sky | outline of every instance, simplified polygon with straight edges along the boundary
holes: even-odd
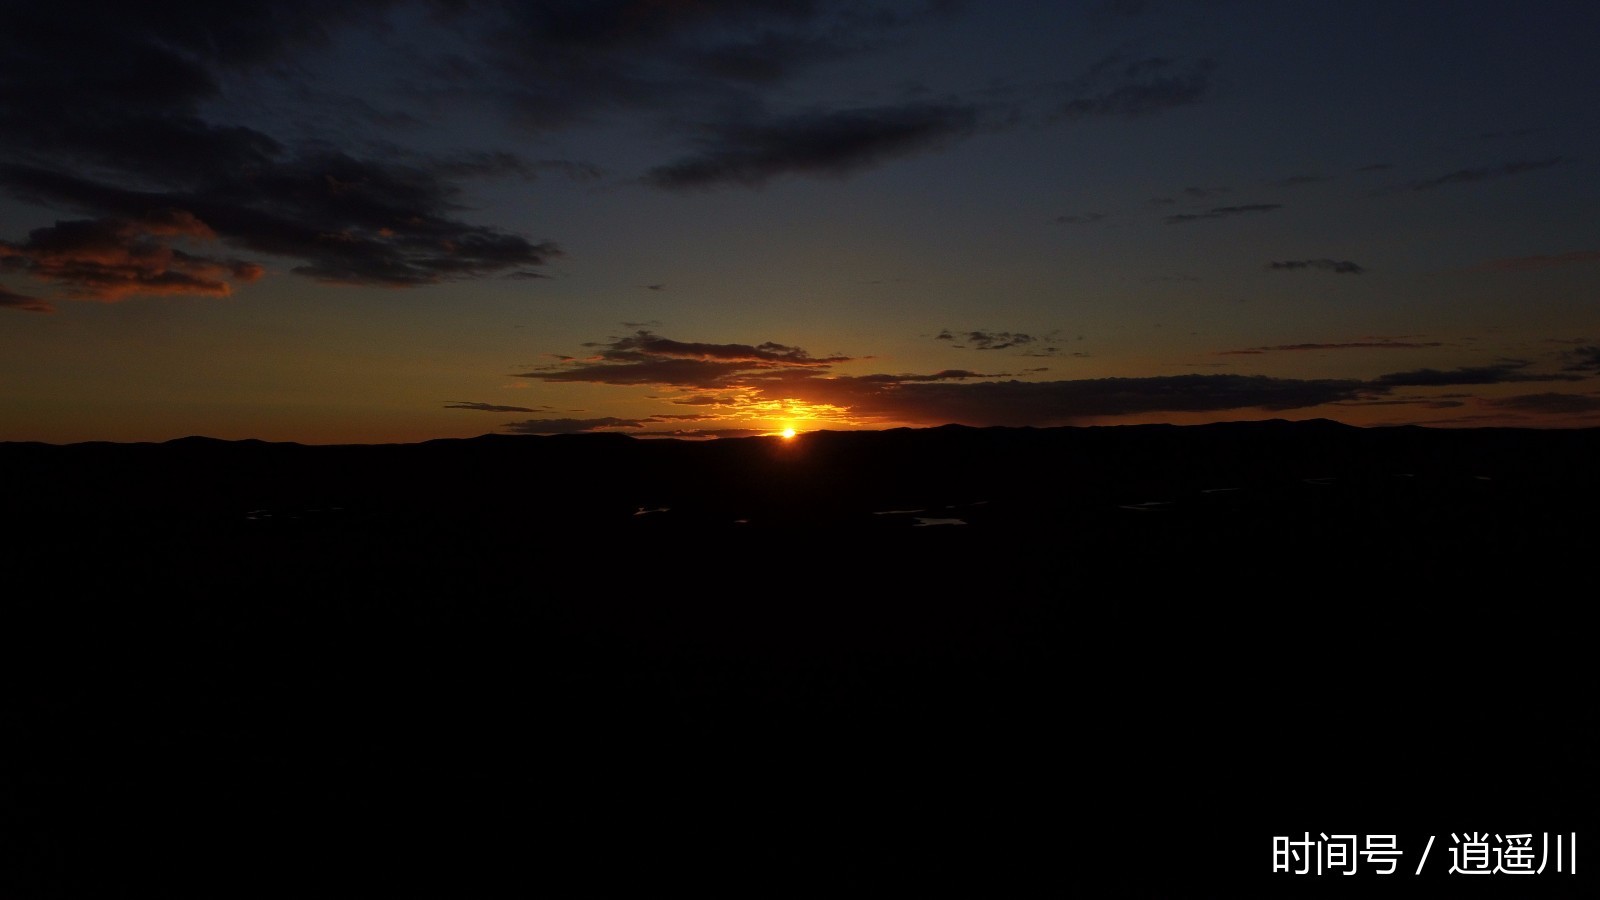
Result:
[[[1143,0],[1000,2],[765,0],[72,2],[9,3],[0,41],[0,441],[161,441],[189,435],[319,443],[405,442],[496,433],[608,432],[696,437],[947,424],[1040,426],[1326,418],[1357,425],[1600,427],[1600,53],[1600,3]]]

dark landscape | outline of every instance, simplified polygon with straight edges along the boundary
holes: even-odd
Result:
[[[1411,861],[1427,835],[1467,829],[1580,832],[1593,821],[1594,718],[1590,614],[1600,431],[1362,429],[1321,421],[1051,429],[943,428],[689,442],[603,435],[483,438],[385,446],[311,446],[188,438],[161,444],[0,444],[5,472],[5,805],[21,854],[0,875],[5,896],[497,896],[628,891],[811,896],[941,890],[992,896],[1442,895],[1551,896],[1576,893],[1577,876],[1448,878],[1441,845],[1423,876],[1307,879],[1268,874],[1269,837],[1312,832],[1398,833]]]
[[[842,0],[7,0],[0,31],[0,900],[660,898],[1592,898],[1596,810],[1595,573],[1600,534],[1600,3]]]

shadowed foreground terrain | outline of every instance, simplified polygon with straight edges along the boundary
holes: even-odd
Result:
[[[1600,431],[1366,429],[1318,421],[1042,430],[943,428],[690,443],[611,436],[495,437],[388,446],[314,447],[190,438],[158,445],[0,445],[4,506],[4,789],[10,857],[0,871],[5,896],[533,895],[554,890],[833,895],[952,889],[997,896],[1072,891],[1088,896],[1575,896],[1584,876],[1446,878],[1450,831],[1583,833],[1595,818],[1591,612]],[[1399,833],[1403,872],[1391,878],[1269,875],[1271,835]],[[1428,834],[1439,836],[1423,877],[1410,874]]]

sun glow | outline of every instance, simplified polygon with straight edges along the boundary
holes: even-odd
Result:
[[[781,437],[786,440],[789,440],[795,438],[797,433],[793,427],[787,427],[780,432]]]

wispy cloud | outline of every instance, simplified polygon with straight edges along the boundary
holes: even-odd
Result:
[[[17,293],[0,285],[0,308],[11,309],[21,311],[47,313],[54,311],[54,307],[49,303],[34,297]]]
[[[1326,271],[1338,274],[1363,274],[1365,269],[1356,263],[1348,260],[1337,260],[1326,258],[1279,261],[1268,262],[1267,268],[1274,270],[1298,270],[1313,269]]]
[[[600,351],[589,359],[568,361],[515,375],[550,382],[691,386],[709,389],[725,388],[756,373],[778,369],[826,369],[835,364],[851,360],[844,356],[814,357],[801,348],[769,341],[757,345],[675,341],[643,330],[632,335],[591,345]]]
[[[1572,372],[1586,372],[1600,374],[1600,345],[1578,346],[1570,350],[1563,351],[1562,356],[1569,361],[1564,370]]]
[[[966,333],[965,339],[968,345],[977,350],[1002,350],[1032,344],[1037,339],[1032,335],[1024,333],[972,331]]]
[[[1073,95],[1058,108],[1056,116],[1064,120],[1116,117],[1138,117],[1193,104],[1202,100],[1210,90],[1215,63],[1211,59],[1181,60],[1158,57],[1131,59],[1120,54],[1100,60],[1073,84]]]
[[[502,427],[508,432],[518,434],[543,435],[570,434],[583,433],[609,429],[641,429],[650,419],[627,419],[611,417],[600,417],[583,419],[572,418],[532,419],[515,422],[505,423]]]
[[[1583,376],[1557,373],[1542,373],[1526,371],[1531,363],[1524,360],[1508,360],[1490,365],[1465,367],[1449,370],[1440,370],[1427,368],[1382,375],[1372,381],[1373,386],[1387,388],[1462,385],[1479,385],[1524,382],[1581,381]]]
[[[1198,213],[1186,213],[1167,216],[1164,220],[1169,224],[1179,224],[1196,221],[1234,217],[1242,215],[1250,215],[1271,212],[1283,208],[1283,204],[1248,204],[1244,205],[1217,207]]]
[[[489,412],[505,413],[510,412],[523,412],[530,413],[538,411],[533,408],[514,406],[498,405],[478,402],[460,401],[448,401],[443,408],[454,409],[475,410]]]
[[[1421,180],[1408,185],[1409,189],[1415,191],[1422,191],[1450,185],[1474,183],[1516,175],[1549,168],[1563,163],[1566,159],[1560,155],[1538,160],[1518,160],[1490,166],[1458,170],[1438,176]]]
[[[784,174],[841,176],[876,166],[888,160],[929,150],[971,133],[979,123],[977,107],[953,105],[907,105],[817,112],[751,121],[732,121],[711,126],[695,154],[651,170],[644,181],[659,188],[704,188],[728,185],[756,186]]]
[[[1414,406],[1430,409],[1448,409],[1459,408],[1465,406],[1465,401],[1457,399],[1440,399],[1415,398],[1411,399],[1366,399],[1354,401],[1341,401],[1332,405],[1351,407]]]
[[[607,114],[632,114],[713,107],[752,92],[773,92],[822,63],[846,58],[874,48],[911,22],[940,14],[939,9],[915,10],[872,3],[823,3],[788,0],[702,0],[692,3],[640,3],[627,0],[592,0],[580,3],[440,4],[475,42],[477,52],[467,65],[440,59],[429,73],[447,96],[465,95],[472,90],[488,92],[524,127],[547,132]]]

